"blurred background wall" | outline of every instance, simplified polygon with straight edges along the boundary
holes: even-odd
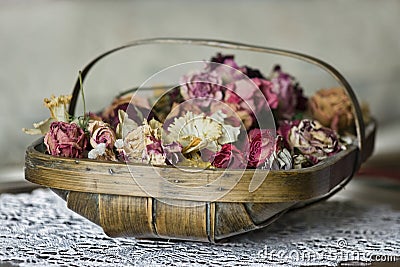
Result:
[[[79,69],[101,52],[135,39],[166,36],[215,38],[300,51],[325,60],[340,70],[348,80],[360,98],[369,102],[373,114],[379,120],[380,130],[378,137],[377,154],[391,150],[400,151],[397,137],[400,132],[400,40],[400,1],[380,0],[325,1],[307,0],[285,1],[177,1],[79,1],[39,0],[33,1],[1,0],[0,8],[0,167],[13,166],[22,169],[25,149],[36,137],[26,136],[20,130],[24,127],[30,127],[32,123],[48,117],[48,111],[42,105],[43,97],[70,93]]]

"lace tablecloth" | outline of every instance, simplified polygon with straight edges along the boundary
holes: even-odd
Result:
[[[30,193],[0,195],[0,262],[28,266],[169,266],[194,266],[199,265],[220,266],[319,265],[335,266],[342,262],[392,261],[400,256],[400,212],[389,205],[372,205],[353,200],[340,194],[326,202],[320,203],[305,209],[290,212],[272,225],[264,229],[237,237],[218,244],[145,240],[139,240],[132,238],[109,238],[103,233],[102,229],[66,208],[66,204],[50,190],[38,189]]]

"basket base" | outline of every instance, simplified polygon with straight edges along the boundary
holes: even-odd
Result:
[[[161,200],[151,198],[79,192],[52,189],[58,195],[66,201],[68,208],[103,228],[105,234],[111,237],[129,237],[155,239],[187,240],[205,242],[217,242],[232,236],[240,234],[267,226],[278,218],[296,204],[296,202],[278,203],[226,203],[218,202],[208,203],[204,202],[185,206],[182,200],[177,203],[166,203]]]

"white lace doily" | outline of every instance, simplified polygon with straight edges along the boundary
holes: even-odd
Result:
[[[355,261],[360,262],[391,260],[400,256],[400,211],[392,209],[389,205],[365,205],[336,197],[326,202],[320,203],[308,208],[289,213],[269,227],[217,244],[139,240],[132,238],[109,238],[103,233],[102,229],[80,216],[67,209],[65,203],[49,190],[39,189],[29,194],[0,194],[0,261],[23,266],[183,266],[205,265],[214,266],[234,266],[321,265],[334,266],[341,262]]]

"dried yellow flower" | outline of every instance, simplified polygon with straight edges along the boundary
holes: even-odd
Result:
[[[68,122],[70,118],[68,113],[67,108],[73,96],[69,95],[62,95],[56,98],[53,94],[50,99],[46,98],[44,100],[44,105],[49,108],[50,112],[50,118],[37,123],[33,124],[34,129],[23,128],[22,131],[27,134],[34,135],[38,135],[40,134],[45,135],[49,130],[51,122],[57,121]]]

